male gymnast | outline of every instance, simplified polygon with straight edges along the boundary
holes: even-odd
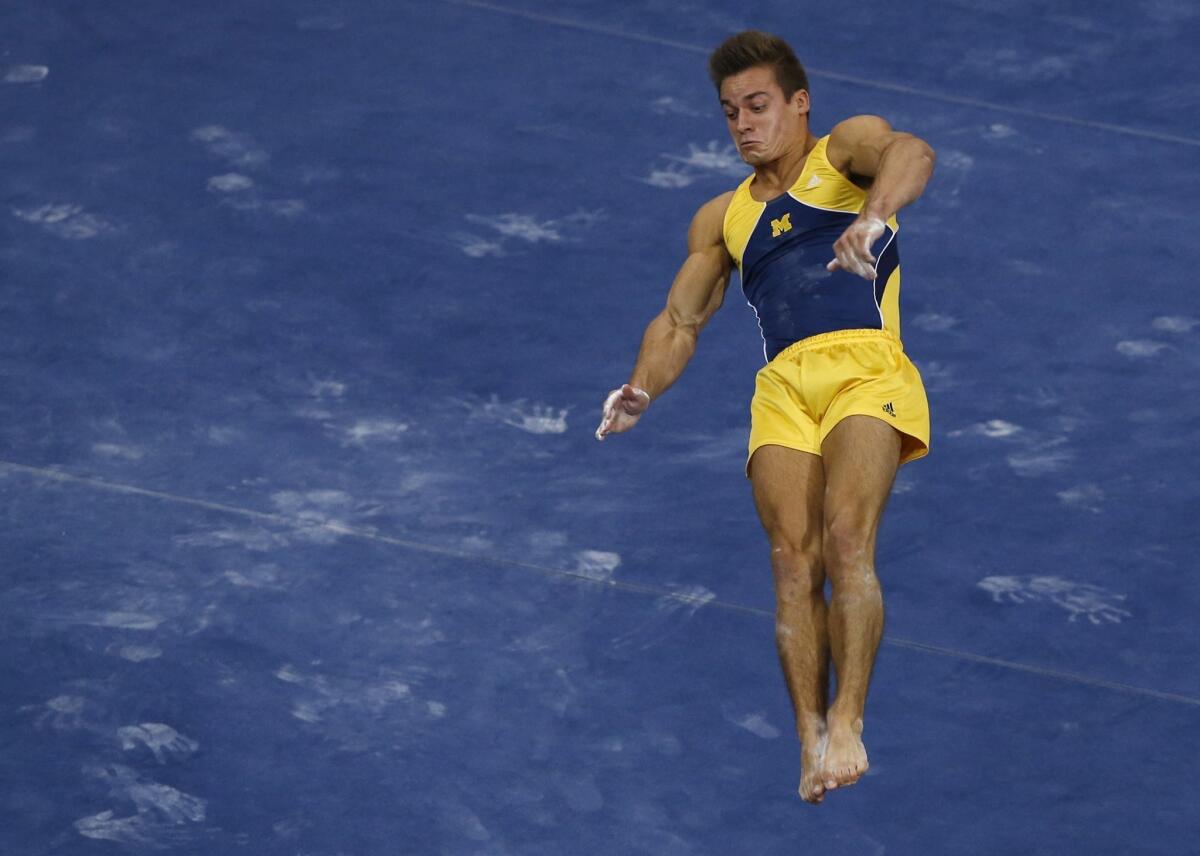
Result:
[[[922,195],[936,158],[929,144],[871,114],[847,118],[818,139],[809,126],[810,96],[805,71],[786,41],[759,31],[745,31],[728,39],[713,52],[708,65],[735,146],[753,172],[738,187],[707,202],[696,213],[688,231],[688,254],[671,287],[664,310],[648,324],[630,380],[607,396],[596,438],[630,430],[651,403],[677,380],[694,352],[699,332],[721,305],[735,264],[747,299],[758,315],[767,362],[755,379],[747,469],[757,510],[769,541],[777,605],[776,644],[795,713],[801,752],[800,796],[818,804],[827,791],[854,784],[869,767],[862,738],[864,706],[885,614],[874,562],[876,532],[899,465],[928,454],[929,410],[920,375],[904,353],[899,336],[899,267],[896,212]],[[830,660],[836,674],[836,696],[830,701]]]

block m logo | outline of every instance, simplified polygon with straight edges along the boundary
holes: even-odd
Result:
[[[772,238],[779,237],[782,233],[792,230],[792,225],[790,222],[790,212],[785,214],[780,218],[771,221],[772,234]]]

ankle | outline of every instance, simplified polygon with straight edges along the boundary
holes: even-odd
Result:
[[[861,712],[840,710],[835,706],[830,708],[826,719],[828,731],[842,733],[850,732],[861,736],[864,725]]]
[[[807,714],[800,717],[797,726],[797,734],[802,745],[806,747],[815,747],[827,734],[827,725],[825,717],[818,714]]]

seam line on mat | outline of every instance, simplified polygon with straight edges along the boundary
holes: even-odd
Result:
[[[1196,138],[1053,113],[1011,106],[974,98],[949,94],[896,83],[886,82],[815,68],[806,67],[809,76],[885,91],[921,97],[953,104],[993,110],[1013,115],[1072,125],[1124,135],[1200,148],[1200,138]],[[481,0],[440,0],[442,4],[489,11],[561,27],[707,55],[711,49],[687,43],[601,24],[595,24],[564,17],[517,9]]]
[[[581,573],[493,555],[470,552],[382,534],[375,531],[334,522],[317,522],[149,489],[53,469],[0,461],[0,471],[22,473],[42,480],[82,486],[113,493],[142,497],[266,522],[296,530],[318,530],[423,552],[535,571],[546,576],[636,593],[671,599],[687,604],[712,607],[759,617],[774,618],[772,611],[714,599],[705,599],[652,586],[608,579],[599,579]],[[959,650],[885,635],[882,641],[890,646],[1018,671],[1051,679],[1176,703],[1200,707],[1200,698],[1015,662]]]

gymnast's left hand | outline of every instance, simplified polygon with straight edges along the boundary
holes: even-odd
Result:
[[[861,216],[848,227],[833,245],[836,257],[827,264],[827,269],[831,271],[842,269],[873,281],[876,275],[875,265],[876,259],[871,252],[871,247],[885,232],[885,223],[878,218]]]
[[[595,433],[596,439],[602,441],[609,433],[621,433],[632,428],[649,405],[651,396],[644,390],[625,383],[619,388],[612,391],[607,397],[603,406],[601,422]]]

